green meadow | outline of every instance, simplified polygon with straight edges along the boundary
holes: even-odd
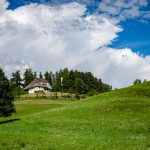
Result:
[[[47,99],[20,99],[15,101],[17,113],[7,118],[0,118],[0,150],[150,150],[150,83],[145,83],[143,84],[139,84],[126,88],[117,90],[80,100],[56,99],[57,100]]]

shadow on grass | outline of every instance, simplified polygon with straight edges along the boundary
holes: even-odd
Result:
[[[12,119],[0,122],[0,126],[2,124],[9,123],[21,120],[18,118],[14,118],[16,119]]]

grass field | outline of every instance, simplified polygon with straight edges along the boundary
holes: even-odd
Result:
[[[131,87],[106,93],[96,96],[87,98],[83,100],[78,101],[66,100],[47,100],[41,99],[33,100],[17,100],[15,103],[17,109],[17,113],[9,118],[0,118],[0,149],[3,150],[7,149],[10,150],[27,150],[87,150],[149,150],[150,148],[150,83],[144,83],[146,84],[141,84]]]

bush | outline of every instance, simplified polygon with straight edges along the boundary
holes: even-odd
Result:
[[[85,95],[89,96],[93,96],[98,94],[99,93],[95,90],[92,90]]]

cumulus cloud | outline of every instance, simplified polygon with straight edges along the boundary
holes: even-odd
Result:
[[[99,12],[108,17],[113,17],[118,18],[119,22],[120,21],[137,17],[143,17],[143,13],[146,14],[150,12],[146,11],[142,12],[141,8],[146,7],[148,4],[148,0],[98,0],[100,1],[96,0],[36,0],[37,3],[48,5],[57,5],[69,3],[76,2],[89,7],[91,13],[95,13]],[[21,3],[28,4],[35,2],[35,0],[17,0]],[[92,8],[92,12],[91,10]]]
[[[96,53],[94,53],[91,55],[85,60],[76,67],[82,69],[83,69],[84,67],[85,71],[91,70],[95,75],[102,77],[102,78],[104,81],[113,85],[113,87],[123,87],[131,84],[135,79],[135,78],[139,78],[143,80],[146,79],[150,80],[149,74],[150,72],[150,56],[145,57],[141,56],[137,53],[134,53],[131,49],[127,48],[121,49],[114,49],[106,47],[102,47],[104,48],[100,48]]]
[[[143,13],[148,13],[148,11],[143,12],[141,9],[142,7],[146,7],[148,5],[148,1],[146,0],[131,0],[133,1],[127,0],[102,0],[99,5],[98,10],[99,11],[105,14],[109,17],[109,16],[114,17],[118,19],[120,21],[133,18],[142,17],[143,15]]]
[[[11,56],[18,60],[24,60],[32,61],[36,68],[41,69],[41,68],[45,69],[50,66],[53,69],[57,69],[64,66],[75,66],[78,61],[91,53],[96,49],[102,46],[110,44],[112,40],[117,37],[117,33],[121,31],[122,29],[112,23],[107,19],[103,17],[97,16],[93,16],[81,17],[84,15],[85,7],[77,3],[72,3],[63,5],[56,7],[52,7],[44,5],[39,5],[33,4],[21,7],[14,10],[7,10],[0,18],[0,36],[1,40],[0,45],[1,52],[5,51]]]
[[[11,72],[15,69],[22,69],[30,67],[38,71],[52,70],[55,71],[61,68],[67,67],[71,69],[78,69],[86,71],[92,71],[97,76],[102,78],[106,82],[111,84],[115,87],[120,87],[129,85],[136,78],[148,79],[150,71],[150,57],[143,57],[133,52],[129,49],[112,49],[107,47],[118,37],[118,33],[123,30],[113,19],[109,19],[101,15],[85,15],[86,7],[78,3],[72,2],[74,3],[65,4],[57,6],[43,5],[32,4],[23,6],[13,10],[7,10],[8,3],[3,0],[4,7],[2,8],[3,12],[0,16],[0,65],[8,71],[6,72]],[[116,10],[112,10],[113,14]]]

